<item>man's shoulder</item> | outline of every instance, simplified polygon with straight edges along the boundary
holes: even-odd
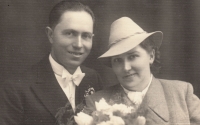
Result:
[[[82,72],[91,74],[96,73],[97,73],[97,71],[91,68],[87,67],[83,65],[79,66],[81,67]]]
[[[31,66],[29,70],[35,70],[39,68],[43,68],[47,66],[50,67],[51,67],[50,61],[49,60],[49,56],[47,55],[45,56],[37,62]]]
[[[81,65],[80,68],[81,66],[81,71],[86,74],[86,77],[91,79],[91,78],[96,80],[101,78],[100,77],[100,76],[98,72],[94,69]]]
[[[25,86],[32,83],[33,81],[34,83],[37,78],[39,74],[38,73],[41,72],[40,74],[48,74],[47,72],[53,71],[52,70],[50,64],[48,62],[48,58],[43,58],[43,59],[33,65],[29,67],[22,73],[17,74],[12,76],[13,77],[8,78],[3,82],[6,84],[17,85],[18,87],[19,83],[21,86],[21,84],[25,84]]]

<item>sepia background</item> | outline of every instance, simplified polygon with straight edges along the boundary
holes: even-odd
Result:
[[[155,76],[159,78],[183,80],[189,82],[194,86],[195,94],[200,97],[200,0],[82,0],[82,2],[88,4],[94,12],[96,17],[95,30],[94,29],[95,36],[93,40],[94,44],[91,53],[84,63],[87,66],[96,69],[102,77],[105,83],[105,87],[116,83],[115,77],[110,68],[105,66],[96,59],[107,49],[107,44],[110,26],[113,21],[123,16],[127,16],[131,18],[144,29],[148,32],[159,30],[164,33],[163,43],[160,49],[162,66],[160,73]],[[48,24],[48,15],[51,9],[59,0],[22,0],[18,1],[14,0],[1,0],[0,3],[0,81],[3,82],[4,80],[21,73],[25,72],[29,67],[37,62],[50,52],[50,43],[49,43],[45,33],[45,28]]]

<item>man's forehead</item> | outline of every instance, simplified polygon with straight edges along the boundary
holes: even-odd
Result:
[[[57,28],[61,30],[72,30],[80,32],[87,32],[92,33],[93,31],[93,22],[92,18],[87,12],[81,11],[73,12],[75,11],[68,11],[64,13],[61,18],[59,22],[55,27],[57,30]]]
[[[60,22],[66,19],[68,20],[72,19],[83,20],[85,19],[81,17],[84,17],[90,19],[91,19],[91,20],[93,24],[93,20],[91,15],[87,12],[83,10],[81,11],[72,11],[66,10],[68,11],[63,12],[61,16],[60,17],[59,23]]]

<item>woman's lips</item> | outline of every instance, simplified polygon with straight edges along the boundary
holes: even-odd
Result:
[[[132,73],[134,74],[130,74],[123,76],[124,80],[126,78],[132,77],[137,73]]]

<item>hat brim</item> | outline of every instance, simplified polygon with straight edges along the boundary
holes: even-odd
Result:
[[[138,34],[130,37],[126,39],[124,39],[112,45],[109,49],[109,50],[99,57],[97,58],[101,58],[110,57],[122,54],[129,51],[130,50],[138,45],[147,38],[151,36],[153,41],[154,41],[155,45],[159,48],[162,42],[163,34],[161,31],[154,31],[156,32],[146,33]]]

